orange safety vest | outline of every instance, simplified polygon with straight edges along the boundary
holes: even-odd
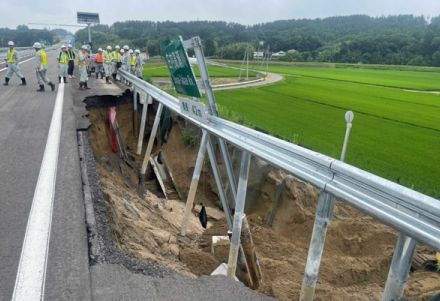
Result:
[[[99,63],[103,63],[103,55],[102,53],[98,53],[96,57],[96,62]]]

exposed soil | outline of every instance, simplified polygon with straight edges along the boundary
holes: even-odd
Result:
[[[161,197],[154,179],[149,180],[149,193],[140,198],[137,188],[137,176],[134,170],[124,177],[121,172],[119,156],[111,151],[106,108],[90,108],[90,138],[97,163],[97,169],[101,177],[102,189],[106,199],[114,240],[122,250],[141,260],[154,260],[165,264],[178,271],[188,275],[197,276],[210,274],[221,262],[227,261],[228,245],[223,251],[219,249],[214,257],[211,253],[211,235],[226,235],[227,229],[222,213],[216,206],[218,199],[206,159],[196,198],[196,203],[204,203],[207,207],[209,219],[208,230],[202,229],[195,212],[190,219],[187,237],[183,238],[178,235],[185,204],[183,200],[166,200]],[[313,223],[318,192],[311,186],[274,169],[269,169],[252,200],[247,200],[253,204],[247,213],[264,279],[259,291],[282,300],[297,300],[299,296]],[[338,203],[335,212],[335,218],[329,229],[316,294],[316,300],[380,300],[396,240],[396,233],[390,228],[379,223],[355,210]],[[168,166],[172,171],[177,189],[185,201],[191,178],[199,143],[192,147],[185,146],[182,137],[183,122],[175,122],[167,142],[161,146]],[[424,300],[440,290],[439,274],[415,270],[410,276],[406,295],[409,300]],[[132,106],[128,104],[119,105],[117,118],[125,144],[133,159],[139,164],[143,158],[134,154],[137,143],[132,130]],[[265,223],[276,193],[277,185],[286,177],[286,188],[281,195],[271,228]],[[419,248],[419,252],[430,254],[432,250]],[[193,134],[198,142],[199,133],[193,130]],[[150,110],[150,125],[155,113]]]

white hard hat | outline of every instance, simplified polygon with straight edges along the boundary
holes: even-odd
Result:
[[[124,45],[123,48],[125,50],[129,50],[129,46],[128,45]]]
[[[138,48],[137,50],[136,48],[135,53],[140,54],[140,50]]]
[[[107,50],[112,50],[112,47],[111,46],[107,46]]]
[[[66,48],[66,46],[65,45],[61,45],[61,48]]]
[[[102,52],[103,51],[101,47],[100,49],[99,47],[98,52]]]
[[[87,50],[89,48],[85,45],[83,45],[82,44],[81,49]]]
[[[120,49],[120,47],[121,46],[117,45],[116,44],[115,49]]]
[[[68,48],[72,48],[72,45],[70,44],[68,44]]]
[[[133,52],[132,48],[131,50],[130,48],[129,53],[132,54]]]
[[[125,53],[124,49],[122,49],[121,48],[120,53]]]
[[[13,41],[9,41],[8,44],[8,46],[14,46],[15,45]]]
[[[39,42],[35,42],[33,45],[33,48],[41,49],[42,47],[40,43]]]

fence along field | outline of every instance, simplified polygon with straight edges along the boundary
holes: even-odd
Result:
[[[341,66],[337,68],[301,67],[277,65],[269,68],[270,72],[285,74],[285,79],[277,84],[255,88],[221,91],[215,92],[223,116],[273,134],[319,152],[338,158],[340,153],[345,131],[344,113],[349,109],[356,113],[347,155],[347,162],[356,166],[440,199],[440,95],[422,91],[440,91],[440,74],[430,69],[422,70],[409,70],[377,69]],[[215,76],[221,76],[223,68],[227,78],[233,71],[238,78],[238,71],[215,66]],[[421,90],[416,92],[406,90]]]

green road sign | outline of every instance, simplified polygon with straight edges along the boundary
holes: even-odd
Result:
[[[164,55],[171,75],[172,81],[177,92],[184,95],[200,98],[200,91],[199,91],[194,73],[188,59],[187,54],[182,43],[180,39],[172,40],[169,44],[165,45],[163,49]]]

